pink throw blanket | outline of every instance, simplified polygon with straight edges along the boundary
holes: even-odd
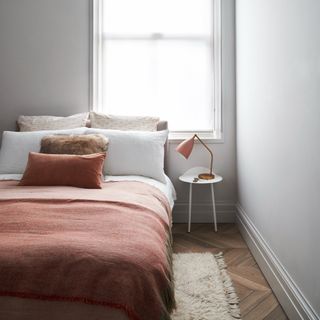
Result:
[[[174,305],[171,263],[170,208],[164,195],[156,188],[140,182],[106,182],[101,190],[87,190],[69,187],[19,187],[14,181],[1,181],[0,186],[0,295],[36,299],[74,301],[107,306],[124,310],[131,319],[144,320],[170,319],[170,313]]]

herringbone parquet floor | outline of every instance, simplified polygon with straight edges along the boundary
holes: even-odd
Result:
[[[236,224],[218,224],[218,233],[214,233],[212,224],[192,224],[191,233],[187,233],[187,226],[184,224],[176,224],[173,226],[174,252],[210,252],[217,253],[223,251],[226,264],[228,265],[228,271],[233,281],[235,288],[240,299],[240,307],[243,320],[283,320],[288,319],[276,298],[241,236]]]

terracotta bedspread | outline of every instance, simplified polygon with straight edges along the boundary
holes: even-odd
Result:
[[[170,319],[170,313],[174,305],[171,263],[170,208],[166,198],[158,189],[140,182],[106,182],[101,190],[90,190],[67,187],[19,187],[14,181],[1,181],[0,186],[0,295],[49,300],[74,301],[107,306],[124,310],[130,319],[150,320]]]

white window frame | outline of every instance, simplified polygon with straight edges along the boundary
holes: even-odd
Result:
[[[216,142],[223,142],[223,124],[222,101],[222,85],[221,68],[222,56],[221,51],[222,47],[221,12],[221,0],[212,0],[214,13],[213,18],[213,47],[212,66],[214,71],[213,74],[213,105],[214,111],[213,128],[209,131],[170,131],[169,139],[173,141],[184,139],[195,133],[199,134],[203,139],[212,140]],[[102,4],[104,0],[91,0],[90,5],[90,18],[91,22],[90,27],[91,44],[90,57],[90,110],[95,111],[102,112],[102,91],[101,87],[102,79],[102,74],[100,66],[102,62]],[[158,37],[162,35],[154,35]]]

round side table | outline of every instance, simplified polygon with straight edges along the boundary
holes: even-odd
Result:
[[[216,233],[217,231],[217,225],[216,212],[215,203],[214,188],[214,184],[221,182],[223,179],[222,177],[214,173],[215,177],[214,179],[208,180],[198,179],[198,174],[206,172],[210,171],[209,170],[208,168],[200,167],[196,167],[188,170],[181,176],[180,175],[179,180],[185,183],[189,183],[189,201],[188,224],[188,232],[192,231],[191,230],[191,226],[192,204],[192,188],[194,184],[197,185],[210,185],[211,189],[212,201],[213,209],[213,213],[214,227]]]

